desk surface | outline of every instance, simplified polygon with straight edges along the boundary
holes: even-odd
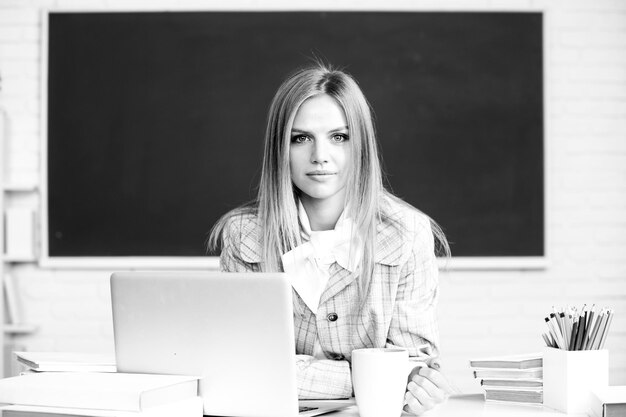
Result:
[[[544,417],[586,417],[586,413],[570,414],[565,414],[542,406],[520,405],[485,402],[483,394],[471,394],[451,397],[448,401],[423,415],[429,417],[455,417],[459,416],[484,417],[533,417],[537,416]],[[345,410],[327,414],[327,416],[338,417],[359,417],[358,411],[355,405]],[[403,414],[403,417],[408,417],[410,414]]]

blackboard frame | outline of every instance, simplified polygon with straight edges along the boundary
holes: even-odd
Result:
[[[44,10],[42,22],[41,63],[42,67],[41,98],[42,137],[41,156],[41,226],[41,249],[39,262],[42,267],[57,268],[133,269],[137,268],[194,269],[217,269],[219,260],[215,257],[162,257],[81,257],[49,256],[48,229],[48,184],[47,179],[48,165],[47,114],[48,94],[47,76],[48,50],[48,21],[50,12],[68,12],[97,13],[103,11],[63,10]],[[543,63],[543,179],[543,256],[487,257],[454,257],[448,260],[440,260],[440,265],[455,270],[508,269],[541,269],[548,267],[548,226],[549,222],[548,211],[548,181],[549,173],[548,166],[549,156],[547,118],[548,111],[547,74],[547,33],[546,26],[547,20],[545,11],[540,9],[504,10],[508,13],[542,13]],[[447,12],[473,12],[486,10],[443,10]],[[174,10],[177,11],[200,11],[204,12],[212,10]],[[409,12],[432,12],[433,10],[419,10]],[[166,10],[145,10],[145,12],[157,12]],[[348,10],[351,11],[377,11],[376,10]],[[237,10],[241,11],[263,11],[261,10]],[[321,10],[307,9],[307,11],[323,11]],[[117,11],[106,10],[108,14]],[[403,10],[386,10],[387,11],[409,11]],[[128,12],[120,9],[119,13]]]

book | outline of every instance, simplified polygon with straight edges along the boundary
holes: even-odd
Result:
[[[485,400],[489,401],[510,402],[517,403],[542,404],[543,400],[543,389],[537,389],[534,390],[530,389],[502,389],[500,388],[490,389],[485,388]]]
[[[531,354],[511,355],[470,360],[470,367],[474,368],[517,369],[539,368],[543,366],[542,353],[533,353]]]
[[[543,378],[543,368],[512,369],[504,369],[482,368],[473,368],[474,378],[485,379],[518,379],[539,378]]]
[[[590,414],[595,417],[621,417],[626,416],[626,386],[607,386],[605,387],[593,389],[591,393],[592,394],[590,402]]]
[[[7,315],[7,323],[14,324],[21,324],[22,321],[20,315],[17,293],[15,288],[13,276],[9,274],[5,274],[3,282],[4,288],[5,303]]]
[[[487,387],[501,387],[524,388],[537,388],[543,386],[543,380],[539,378],[526,378],[524,379],[483,379],[480,381],[482,386]]]
[[[173,375],[115,373],[74,372],[41,372],[0,379],[0,403],[25,405],[129,411],[142,411],[149,408],[197,396],[198,392],[198,377]]]
[[[116,365],[114,355],[94,353],[62,352],[14,352],[18,362],[35,371],[40,371],[53,372],[57,371],[68,372],[116,372]]]
[[[174,416],[181,417],[202,417],[203,413],[203,399],[200,397],[192,397],[179,401],[172,402],[162,405],[149,408],[144,411],[124,411],[110,410],[69,408],[21,405],[10,405],[1,408],[3,417],[170,417]]]
[[[7,257],[30,259],[34,257],[35,240],[34,239],[34,210],[27,208],[15,207],[17,208],[7,208],[4,213],[5,229],[5,253]]]

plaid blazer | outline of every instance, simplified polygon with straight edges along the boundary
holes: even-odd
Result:
[[[438,269],[434,252],[434,240],[429,219],[415,210],[385,198],[384,220],[377,226],[374,273],[362,309],[358,301],[358,277],[335,262],[330,269],[330,279],[320,299],[317,315],[312,313],[294,289],[293,295],[298,391],[300,399],[325,399],[350,397],[352,393],[350,363],[352,350],[360,348],[401,346],[408,349],[411,357],[424,357],[435,355],[438,344],[438,331],[435,314],[438,291]],[[255,215],[239,215],[231,219],[224,233],[220,264],[221,270],[233,272],[257,272],[261,270],[261,246],[262,226]],[[323,360],[312,358],[316,335],[327,359]]]

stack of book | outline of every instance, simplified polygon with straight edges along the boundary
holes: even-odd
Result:
[[[203,413],[203,400],[198,395],[198,377],[191,376],[123,373],[111,371],[110,364],[104,363],[100,364],[102,372],[86,371],[91,368],[86,366],[85,358],[68,361],[67,369],[73,369],[73,373],[64,371],[63,361],[59,361],[55,355],[45,357],[55,359],[54,371],[40,371],[47,367],[44,363],[43,356],[35,354],[36,360],[28,366],[32,370],[15,377],[0,379],[0,403],[9,404],[0,408],[3,417],[166,417],[174,416],[187,417],[201,417]]]
[[[485,400],[489,402],[500,402],[539,405],[543,404],[543,372],[542,353],[529,354],[495,357],[470,360],[470,366],[476,379],[480,381],[481,386],[484,390]]]
[[[591,391],[592,399],[590,404],[589,417],[621,417],[626,416],[626,386],[607,386],[603,387],[597,387]]]
[[[116,372],[116,365],[114,356],[105,354],[93,353],[65,352],[14,352],[17,362],[28,371],[39,372]]]

